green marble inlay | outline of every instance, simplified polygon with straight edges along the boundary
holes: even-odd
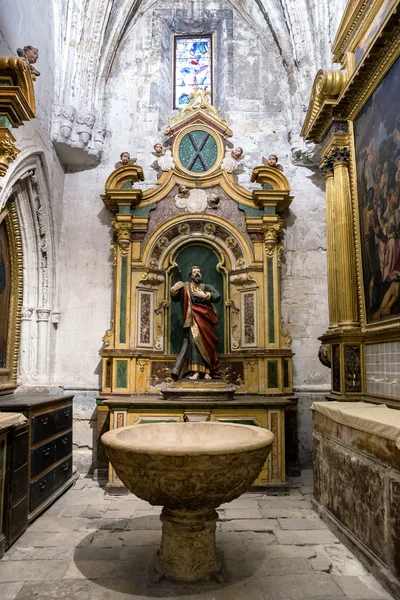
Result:
[[[121,285],[120,308],[120,343],[126,343],[126,303],[127,281],[127,257],[122,257],[121,262]]]
[[[259,209],[254,207],[250,207],[239,203],[238,206],[239,210],[240,210],[245,213],[246,217],[259,217],[263,215],[261,214],[264,214],[262,209]]]
[[[273,388],[275,389],[279,387],[278,382],[278,362],[276,361],[269,361],[268,364],[268,388]]]
[[[190,171],[198,173],[207,171],[215,165],[218,155],[217,145],[215,139],[208,133],[202,130],[195,130],[185,135],[182,140],[179,147],[179,158],[183,166]]]
[[[123,184],[121,188],[122,189],[127,189],[131,190],[133,188],[132,183],[133,182],[128,182],[124,184]]]
[[[158,203],[154,203],[149,205],[148,206],[135,208],[131,211],[134,216],[148,216],[150,212],[156,209]]]
[[[274,292],[273,269],[273,259],[269,258],[267,261],[268,292],[268,319],[269,341],[271,344],[275,343],[275,337],[274,298]]]
[[[267,214],[272,215],[276,214],[276,208],[273,206],[264,206],[264,214]]]
[[[268,190],[272,190],[274,189],[270,184],[264,183],[263,185],[262,183],[262,188]]]
[[[119,214],[131,214],[131,209],[129,205],[119,205]]]
[[[127,366],[128,364],[126,360],[117,360],[116,363],[117,372],[116,373],[116,387],[119,388],[127,388]]]
[[[10,132],[12,129],[12,124],[11,122],[6,115],[0,115],[0,127],[4,127],[8,129],[9,129]]]

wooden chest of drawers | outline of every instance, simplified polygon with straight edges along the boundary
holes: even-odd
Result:
[[[73,416],[72,395],[26,394],[0,395],[0,412],[21,412],[28,420],[28,443],[29,460],[26,474],[29,486],[29,506],[28,523],[35,519],[41,513],[77,479],[73,474],[72,443],[72,420]],[[22,486],[22,480],[14,484]]]

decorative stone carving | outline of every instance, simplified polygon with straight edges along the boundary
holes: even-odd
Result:
[[[52,133],[52,141],[57,142],[57,141],[61,142],[62,141],[67,142],[71,138],[76,111],[74,107],[67,105],[54,105],[53,108]]]
[[[92,132],[95,121],[95,115],[88,113],[78,114],[76,118],[76,131],[78,135],[78,140],[73,144],[79,147],[86,148],[91,140],[92,136]]]
[[[98,165],[101,159],[104,147],[104,143],[108,136],[108,132],[101,120],[96,120],[95,114],[87,113],[78,113],[76,109],[70,105],[57,104],[53,106],[52,119],[52,128],[51,137],[58,155],[61,161],[66,168],[70,168],[75,171],[84,170]]]

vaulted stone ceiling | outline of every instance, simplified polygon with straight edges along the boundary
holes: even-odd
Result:
[[[180,2],[156,0],[59,0],[59,9],[56,13],[56,38],[58,42],[59,69],[57,73],[55,94],[56,102],[73,106],[78,109],[94,112],[101,117],[105,86],[119,47],[134,26],[147,11],[156,8],[168,8],[172,11],[180,9]],[[226,0],[226,7],[236,11],[262,41],[264,47],[274,55],[278,49],[282,64],[286,71],[290,87],[292,116],[298,121],[307,101],[313,78],[318,68],[326,66],[330,58],[330,47],[346,2],[342,0],[331,2],[327,0]],[[213,10],[213,4],[206,0],[193,0],[185,3],[185,9],[192,14],[194,27],[198,16]]]

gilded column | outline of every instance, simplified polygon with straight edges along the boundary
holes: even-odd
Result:
[[[349,329],[359,326],[357,298],[357,289],[356,266],[352,205],[350,183],[348,168],[349,156],[349,147],[337,147],[332,149],[329,156],[333,161],[334,176],[333,181],[333,194],[335,203],[334,214],[334,243],[336,255],[337,291],[337,318],[339,327]]]
[[[280,241],[281,227],[281,222],[267,223],[264,230],[265,259],[264,276],[264,296],[267,305],[266,324],[266,345],[279,345],[280,315],[279,273],[278,268],[278,256],[282,248]]]
[[[115,347],[129,347],[130,317],[129,313],[130,299],[131,263],[131,245],[132,215],[117,213],[116,218],[112,223],[115,234],[116,240],[113,245],[115,255],[114,266],[115,286],[114,284],[115,294],[114,310],[115,326]]]
[[[328,286],[329,327],[329,329],[333,329],[337,327],[338,323],[338,309],[337,305],[338,301],[337,266],[335,239],[335,213],[334,181],[333,160],[325,159],[320,166],[321,171],[324,173],[326,182],[326,226],[327,248],[327,264]]]

